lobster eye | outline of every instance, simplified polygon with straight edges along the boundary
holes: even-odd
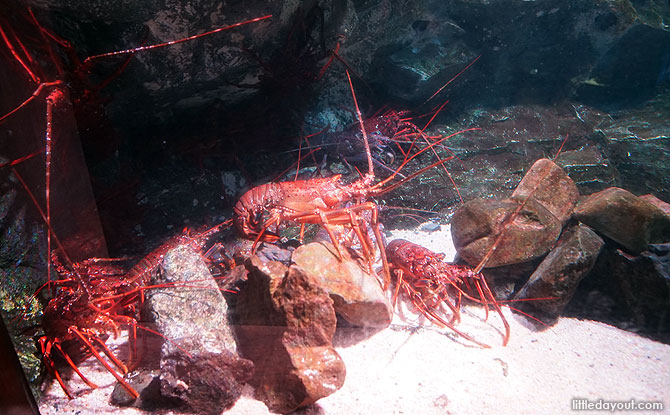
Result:
[[[262,223],[263,219],[263,214],[262,210],[257,210],[252,213],[250,221],[251,222],[253,223],[254,227],[256,227]]]

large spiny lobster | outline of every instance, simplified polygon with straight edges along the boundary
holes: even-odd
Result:
[[[52,261],[59,276],[58,280],[49,282],[44,286],[53,284],[58,290],[56,296],[50,299],[44,310],[42,324],[45,334],[38,339],[46,368],[59,383],[66,395],[72,399],[72,394],[57,370],[53,358],[54,350],[58,352],[75,372],[89,387],[96,388],[95,384],[87,379],[62,345],[75,342],[92,355],[115,377],[131,396],[138,398],[138,393],[121,376],[128,372],[128,366],[119,360],[103,341],[103,337],[109,333],[118,336],[121,326],[129,328],[130,339],[129,361],[131,365],[137,363],[135,345],[138,328],[154,332],[137,324],[139,309],[144,299],[144,292],[152,287],[148,285],[151,277],[161,263],[167,252],[180,245],[188,245],[198,252],[202,251],[209,238],[231,222],[226,221],[204,232],[193,234],[188,230],[172,238],[148,254],[127,272],[107,259],[91,259],[77,263],[61,264],[56,254],[52,252]],[[102,351],[117,368],[112,367],[102,356]]]
[[[375,184],[373,174],[366,175],[360,180],[347,184],[341,182],[341,174],[332,177],[263,184],[253,188],[242,195],[234,207],[233,222],[240,235],[254,241],[253,251],[258,241],[274,242],[280,238],[277,231],[270,231],[271,226],[277,228],[284,222],[292,222],[303,226],[307,224],[321,224],[328,233],[338,254],[342,258],[340,243],[342,239],[336,235],[336,226],[342,226],[353,231],[359,240],[363,256],[368,263],[372,275],[375,248],[367,232],[367,221],[363,216],[366,211],[369,215],[370,226],[374,232],[376,243],[379,248],[384,271],[382,284],[385,290],[391,280],[377,216],[377,205],[373,202],[364,202],[367,198],[380,195],[388,192],[434,167],[442,164],[447,160],[441,160],[421,169],[401,180],[389,185],[400,170],[411,160],[434,146],[451,137],[451,135],[435,142],[407,158],[391,176]]]
[[[495,297],[488,286],[485,277],[468,266],[443,262],[444,254],[437,254],[424,247],[402,239],[395,239],[388,244],[386,251],[390,267],[395,278],[395,287],[393,298],[394,306],[399,294],[403,293],[412,304],[429,320],[440,326],[447,327],[467,340],[486,348],[490,347],[456,328],[455,324],[460,320],[460,307],[463,298],[483,305],[488,313],[488,306],[491,305],[499,315],[505,327],[503,345],[507,344],[510,334],[510,327]]]

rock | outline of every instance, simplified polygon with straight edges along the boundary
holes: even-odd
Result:
[[[556,164],[562,167],[574,182],[581,194],[591,194],[603,190],[608,187],[615,186],[619,179],[619,173],[609,160],[599,151],[595,145],[587,145],[578,150],[569,150],[561,152],[555,160]]]
[[[662,243],[670,241],[670,217],[663,210],[623,189],[613,187],[591,195],[578,205],[574,213],[575,218],[622,245],[633,254],[638,254],[647,249],[649,243]]]
[[[359,261],[353,259],[346,250],[341,250],[345,260],[340,261],[332,245],[327,242],[306,244],[295,250],[292,258],[295,264],[303,269],[318,280],[319,284],[328,292],[334,304],[335,311],[352,324],[364,327],[386,327],[390,324],[393,314],[389,300],[385,295],[376,277],[369,274],[363,269],[364,265]]]
[[[656,206],[665,212],[666,215],[670,215],[670,203],[667,203],[661,200],[655,196],[651,194],[645,194],[647,195],[638,196],[642,199]]]
[[[206,264],[199,254],[187,246],[180,246],[166,253],[163,263],[161,283],[175,284],[164,288],[152,289],[148,297],[147,304],[154,318],[157,331],[168,340],[162,344],[160,366],[161,370],[160,379],[161,394],[165,397],[174,398],[191,409],[208,413],[218,413],[233,406],[241,394],[243,383],[250,379],[253,373],[253,363],[236,355],[237,345],[227,320],[227,305]]]
[[[244,359],[229,351],[225,350],[217,353],[204,352],[190,356],[180,350],[163,356],[161,367],[161,395],[178,400],[195,413],[217,415],[233,406],[242,393],[242,384],[250,379],[254,371],[254,366],[251,361]]]
[[[667,161],[670,157],[670,120],[667,116],[667,111],[670,95],[664,93],[642,105],[615,113],[613,117],[609,117],[602,123],[594,128],[594,132],[598,134],[603,150],[621,175],[615,186],[627,189],[635,194],[651,193],[664,200],[670,200],[670,165]]]
[[[550,212],[564,225],[570,217],[579,197],[579,193],[575,184],[562,168],[549,159],[540,159],[533,164],[515,190],[511,198],[523,201],[530,196],[541,204]]]
[[[519,308],[535,317],[541,318],[547,322],[555,322],[565,307],[572,298],[580,282],[592,270],[604,242],[594,231],[584,225],[580,224],[569,229],[562,235],[554,249],[548,254],[514,298],[521,299],[527,299],[557,297],[552,300],[525,301],[518,304]]]
[[[475,199],[464,204],[454,215],[452,221],[452,238],[459,255],[470,265],[477,266],[494,243],[501,231],[505,229],[503,238],[498,247],[487,263],[485,267],[495,267],[528,261],[539,257],[547,253],[558,239],[562,227],[560,221],[538,202],[531,199],[508,226],[504,226],[509,217],[519,208],[519,201],[508,199],[500,201],[493,200]]]
[[[616,250],[616,255],[611,259],[609,272],[618,280],[619,287],[629,310],[632,314],[640,331],[663,341],[668,341],[670,330],[670,244],[649,244],[649,250],[636,257],[628,255],[620,250]]]
[[[160,373],[158,370],[140,369],[127,374],[125,377],[126,382],[139,393],[139,398],[137,399],[130,395],[127,391],[121,384],[117,382],[110,397],[110,402],[115,405],[122,406],[151,407],[162,400],[160,389]]]
[[[342,386],[346,372],[344,364],[337,352],[332,347],[332,338],[335,332],[336,320],[332,299],[313,277],[295,264],[289,268],[276,261],[263,261],[255,255],[246,264],[249,271],[247,286],[240,292],[238,303],[240,322],[238,333],[241,352],[255,363],[256,371],[252,383],[256,388],[256,397],[264,402],[272,412],[287,413],[312,404],[321,398],[330,395]]]

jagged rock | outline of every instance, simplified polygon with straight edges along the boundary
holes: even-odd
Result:
[[[635,194],[651,193],[664,200],[670,200],[670,165],[667,161],[670,157],[670,120],[667,116],[667,110],[670,99],[670,94],[663,93],[641,106],[617,112],[593,129],[598,134],[604,150],[620,175],[620,180],[614,185],[626,189]]]
[[[264,261],[253,255],[247,263],[249,271],[247,284],[239,295],[238,304],[240,324],[238,331],[241,352],[256,364],[256,373],[252,381],[256,389],[256,397],[264,402],[271,411],[281,413],[291,412],[298,408],[308,406],[320,399],[333,393],[343,385],[346,370],[344,364],[337,352],[332,347],[332,338],[337,324],[332,299],[316,280],[301,268],[295,265],[288,268],[277,261]]]
[[[568,221],[579,197],[579,193],[575,184],[562,168],[549,159],[541,159],[536,161],[526,174],[513,193],[511,197],[523,201],[530,196],[532,198],[537,201],[550,211],[564,225]]]
[[[650,244],[648,250],[635,257],[618,250],[610,259],[610,275],[616,276],[625,302],[642,332],[667,340],[670,329],[670,244]]]
[[[554,322],[574,295],[579,283],[592,270],[604,242],[596,233],[585,225],[580,224],[569,229],[562,235],[554,249],[548,254],[515,297],[519,299],[527,299],[555,297],[557,299],[520,302],[518,307],[536,317],[542,317],[550,322]]]
[[[250,379],[254,371],[254,366],[251,361],[244,359],[229,351],[224,350],[216,353],[205,352],[197,354],[188,355],[182,351],[177,351],[163,356],[161,364],[161,392],[163,396],[177,400],[197,414],[204,414],[219,415],[223,410],[230,409],[241,395],[243,383]]]
[[[376,277],[369,274],[363,269],[365,265],[358,261],[353,259],[345,249],[341,250],[344,258],[341,262],[334,248],[329,242],[318,242],[301,246],[293,253],[292,261],[318,280],[320,285],[328,292],[333,301],[335,310],[339,314],[346,320],[354,325],[366,327],[387,327],[392,319],[392,308]]]
[[[242,385],[253,375],[253,363],[236,355],[237,345],[227,320],[227,305],[208,269],[206,264],[199,254],[187,246],[179,246],[166,254],[162,266],[161,279],[155,283],[168,283],[168,287],[152,289],[148,297],[147,304],[155,322],[157,331],[167,340],[162,345],[160,365],[161,370],[160,379],[161,395],[175,399],[193,410],[217,413],[224,409],[232,407],[241,394]]]
[[[663,210],[623,189],[613,187],[591,195],[580,203],[574,211],[574,218],[588,225],[600,233],[612,239],[623,246],[633,254],[638,254],[647,249],[649,243],[662,243],[670,241],[670,217]]]
[[[505,225],[511,215],[518,209],[520,202],[517,200],[507,199],[500,201],[493,200],[475,199],[464,204],[454,215],[452,222],[452,238],[459,255],[472,266],[477,266],[486,254],[504,228],[504,235],[496,250],[487,263],[486,267],[495,267],[528,261],[539,257],[547,253],[558,239],[562,227],[560,221],[538,202],[530,199],[521,210],[513,222]]]

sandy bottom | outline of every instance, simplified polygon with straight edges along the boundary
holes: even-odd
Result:
[[[309,408],[301,410],[301,414],[561,414],[570,413],[574,399],[618,401],[662,401],[665,411],[637,411],[633,413],[670,413],[670,346],[597,322],[563,318],[553,327],[537,332],[526,318],[505,309],[504,313],[511,326],[511,337],[508,346],[502,347],[503,327],[499,315],[491,314],[485,322],[482,308],[466,307],[458,328],[492,347],[486,350],[464,340],[448,330],[438,329],[406,310],[398,314],[389,328],[376,332],[351,328],[339,328],[333,343],[347,365],[346,383],[340,390]],[[81,364],[86,372],[101,387],[93,391],[73,378],[69,383],[78,393],[77,399],[68,400],[55,382],[47,385],[40,406],[41,414],[140,414],[144,412],[134,408],[118,408],[107,403],[115,381],[95,360]],[[269,414],[264,404],[251,398],[252,392],[249,387],[245,394],[227,414]],[[577,413],[603,413],[594,411],[581,411]]]
[[[638,400],[663,401],[666,409],[670,403],[670,346],[649,340],[601,323],[564,318],[551,328],[540,332],[534,331],[523,317],[504,311],[513,331],[507,347],[502,347],[501,325],[498,316],[489,316],[490,325],[480,320],[481,309],[469,310],[458,327],[493,347],[488,350],[472,345],[449,332],[428,326],[420,327],[397,320],[389,328],[373,334],[359,329],[341,329],[337,334],[334,342],[347,367],[347,376],[343,388],[301,413],[310,414],[564,414],[569,412],[574,398],[621,401]],[[84,386],[80,390],[82,394],[72,401],[65,398],[57,383],[49,385],[40,405],[41,414],[137,414],[143,412],[133,408],[118,408],[107,403],[115,380],[107,373],[97,370],[98,363],[89,361],[83,366],[101,387],[92,391]],[[258,414],[269,413],[263,403],[253,400],[250,389],[227,414]],[[70,384],[78,384],[75,378]]]

